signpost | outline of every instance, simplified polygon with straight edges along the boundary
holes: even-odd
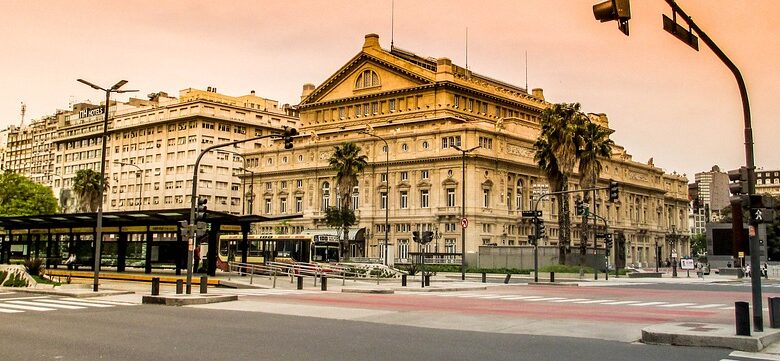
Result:
[[[467,228],[469,223],[468,219],[464,217],[464,218],[461,219],[461,225],[463,229],[465,229]]]

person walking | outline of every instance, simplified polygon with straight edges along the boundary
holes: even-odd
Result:
[[[194,251],[194,272],[199,272],[200,256],[200,245],[196,245]]]

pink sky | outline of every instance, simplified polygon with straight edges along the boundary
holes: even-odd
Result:
[[[55,1],[9,0],[0,2],[0,82],[0,127],[20,123],[20,102],[27,103],[27,122],[68,106],[69,101],[102,100],[102,94],[74,81],[79,77],[107,87],[124,78],[130,82],[124,88],[139,89],[138,97],[161,90],[176,96],[181,88],[215,86],[221,94],[242,95],[254,90],[261,96],[292,104],[298,102],[303,83],[319,84],[359,51],[366,33],[378,33],[383,47],[390,49],[390,0],[268,1]],[[469,29],[468,66],[475,72],[524,87],[526,83],[524,53],[528,52],[528,88],[543,88],[548,102],[580,102],[586,112],[606,112],[615,131],[613,138],[642,163],[653,157],[657,166],[689,175],[717,164],[728,170],[744,164],[743,122],[737,85],[728,69],[700,42],[701,52],[694,51],[661,29],[661,14],[672,15],[664,0],[632,0],[631,37],[619,33],[614,22],[601,24],[593,19],[592,6],[597,0],[527,0],[437,1],[395,0],[395,45],[423,56],[446,57],[465,66],[465,28]],[[681,0],[677,1],[740,68],[745,79],[751,101],[757,165],[768,169],[780,169],[780,153],[772,145],[780,136],[772,101],[780,80],[780,21],[780,1]]]

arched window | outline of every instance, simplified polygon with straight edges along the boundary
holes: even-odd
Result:
[[[329,203],[330,201],[330,186],[328,182],[324,182],[322,186],[322,209],[323,211],[330,207]]]
[[[358,89],[371,87],[380,86],[380,82],[377,73],[371,70],[364,70],[357,78],[355,84],[355,88]]]
[[[516,184],[515,197],[515,201],[517,209],[518,210],[522,210],[523,208],[523,183],[521,179],[518,179],[517,183]]]

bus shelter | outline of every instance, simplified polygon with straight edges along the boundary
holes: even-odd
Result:
[[[190,208],[179,209],[118,212],[104,212],[100,263],[101,267],[115,267],[118,272],[124,272],[128,267],[143,268],[145,273],[151,273],[153,269],[175,269],[177,275],[187,268],[187,240],[183,235],[182,228],[190,218]],[[34,258],[42,259],[46,268],[56,268],[61,267],[94,269],[97,213],[74,213],[28,216],[0,217],[0,263],[20,263]],[[206,235],[197,242],[207,244],[209,249],[216,250],[218,237],[223,234],[240,234],[244,240],[239,248],[244,260],[247,251],[246,240],[251,223],[277,220],[259,216],[240,216],[214,211],[206,211],[202,220],[208,225]],[[208,274],[213,276],[216,272],[217,252],[208,252],[204,265]]]

